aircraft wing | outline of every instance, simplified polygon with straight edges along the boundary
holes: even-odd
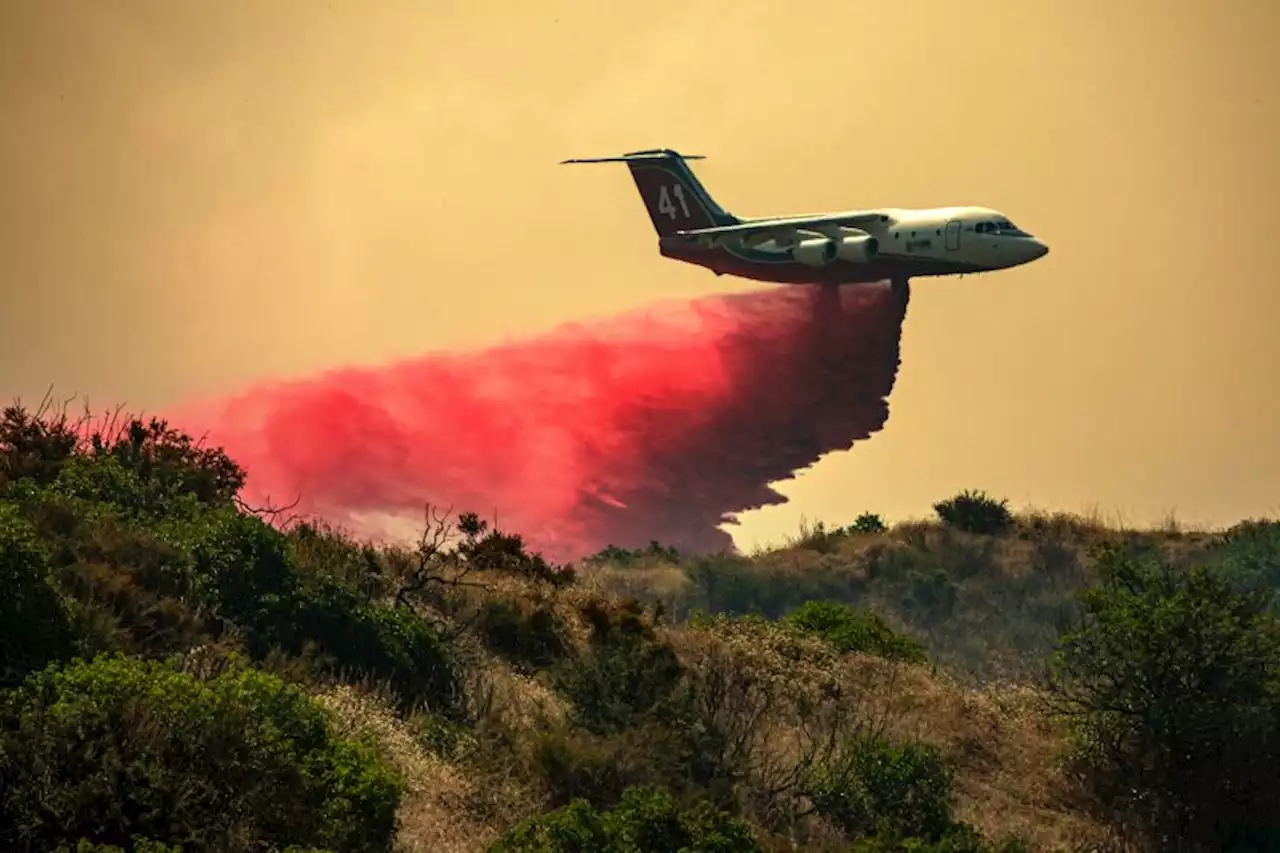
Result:
[[[788,233],[817,226],[846,225],[854,227],[881,221],[883,214],[874,212],[829,214],[754,220],[728,225],[676,231],[676,235],[688,237],[730,237],[734,236],[749,237]]]

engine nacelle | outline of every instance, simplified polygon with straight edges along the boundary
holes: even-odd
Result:
[[[837,257],[843,260],[856,263],[867,263],[875,259],[878,253],[878,239],[868,234],[861,234],[851,234],[841,237],[836,245]]]
[[[793,256],[798,262],[815,267],[825,266],[835,260],[837,256],[837,246],[835,242],[825,237],[801,239],[793,249]]]

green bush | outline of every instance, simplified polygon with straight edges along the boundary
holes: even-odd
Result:
[[[575,722],[594,733],[605,734],[632,726],[674,693],[683,675],[683,670],[674,651],[667,645],[657,640],[651,625],[644,620],[641,609],[634,602],[616,610],[594,600],[584,606],[583,613],[592,627],[592,650],[584,659],[564,661],[553,672],[553,683],[558,690],[573,702]]]
[[[95,844],[84,838],[80,839],[74,847],[64,843],[58,846],[55,853],[183,853],[183,849],[180,844],[172,846],[156,842],[140,836],[135,836],[127,848],[112,844]]]
[[[584,562],[591,564],[611,563],[620,567],[629,567],[640,561],[648,559],[656,559],[671,563],[679,563],[680,554],[674,547],[661,545],[658,541],[652,540],[646,548],[630,549],[621,548],[611,544],[600,551],[586,558]]]
[[[865,580],[845,563],[800,570],[788,565],[754,561],[738,555],[718,555],[710,557],[696,557],[685,567],[692,588],[686,609],[676,607],[673,616],[686,615],[692,609],[735,616],[755,614],[776,620],[810,600],[856,601],[864,592]]]
[[[762,853],[762,849],[742,821],[705,803],[691,809],[680,810],[669,795],[657,788],[646,787],[629,789],[614,810],[599,811],[584,800],[578,800],[557,810],[530,818],[509,830],[489,848],[489,853]]]
[[[128,848],[112,844],[95,844],[86,839],[80,839],[74,847],[64,843],[57,847],[55,853],[184,853],[184,848],[180,845],[170,846],[136,835]],[[290,845],[282,848],[276,848],[269,853],[333,853],[326,850]]]
[[[1280,639],[1280,621],[1271,613],[1276,593],[1268,586],[1242,590],[1231,572],[1203,567],[1182,570],[1153,558],[1140,559],[1117,548],[1106,548],[1097,553],[1099,584],[1083,592],[1079,622],[1060,636],[1050,684],[1062,710],[1074,721],[1079,744],[1075,760],[1083,779],[1105,807],[1160,848],[1178,841],[1190,849],[1219,849],[1228,837],[1280,831]]]
[[[217,612],[242,631],[250,654],[260,661],[274,648],[298,655],[311,643],[338,669],[363,674],[389,682],[405,706],[423,702],[438,710],[451,707],[458,698],[459,686],[449,650],[431,627],[410,611],[372,602],[336,577],[320,574],[305,578],[298,571],[286,537],[256,517],[230,510],[217,510],[191,529],[189,546],[194,556],[196,577],[205,598],[212,600]]]
[[[843,653],[864,652],[888,659],[919,663],[928,659],[922,643],[896,632],[877,613],[858,610],[848,605],[830,601],[810,601],[784,617],[784,623],[804,633],[817,635]]]
[[[544,603],[535,604],[517,598],[490,598],[482,604],[477,624],[487,647],[510,662],[528,670],[536,670],[550,666],[565,657],[568,652],[564,626],[551,607]]]
[[[293,653],[298,653],[310,642],[332,661],[333,667],[383,680],[396,693],[402,711],[421,704],[444,713],[453,713],[462,691],[451,651],[433,628],[409,609],[371,603],[336,579],[321,576],[302,588],[285,620],[264,637]]]
[[[464,536],[457,548],[457,553],[470,567],[483,571],[501,572],[557,587],[572,585],[576,580],[576,570],[571,566],[553,566],[541,555],[527,550],[522,536],[493,529],[474,512],[460,514],[456,529]]]
[[[970,826],[959,824],[948,830],[936,840],[917,838],[903,838],[892,835],[879,835],[858,840],[848,849],[847,853],[1031,853],[1031,846],[1018,839],[1010,839],[999,842],[992,842],[985,839]]]
[[[6,849],[51,848],[86,838],[98,844],[127,845],[135,835],[194,850],[238,851],[297,844],[348,851],[389,851],[401,783],[363,745],[337,737],[326,713],[305,694],[264,673],[238,667],[205,683],[160,663],[115,656],[36,672],[20,687],[0,697],[0,778],[5,795],[0,802],[0,841]]]
[[[1261,585],[1280,589],[1280,522],[1267,520],[1251,520],[1239,523],[1226,532],[1220,547],[1215,555],[1217,561],[1245,588]],[[1273,609],[1280,610],[1280,595],[1273,600]]]
[[[0,491],[19,480],[30,480],[39,485],[52,483],[57,477],[62,464],[74,455],[80,444],[80,435],[75,426],[64,417],[54,418],[43,418],[28,412],[21,405],[10,405],[0,415]]]
[[[993,499],[984,492],[967,490],[951,498],[934,504],[934,510],[944,523],[966,532],[982,535],[998,535],[1006,531],[1013,525],[1014,519],[1007,507],[1007,501]]]
[[[382,599],[394,594],[396,589],[384,567],[379,550],[371,545],[358,543],[335,529],[319,523],[302,523],[290,528],[286,535],[295,565],[304,578],[326,575],[335,577],[370,601]]]
[[[886,526],[880,515],[868,512],[858,516],[848,529],[850,533],[865,534],[875,534],[885,532]]]
[[[932,626],[949,619],[954,615],[960,597],[959,586],[951,573],[937,565],[908,570],[905,580],[905,594],[901,601],[902,610],[916,623],[925,626]]]
[[[83,424],[70,421],[64,412],[53,416],[43,412],[32,414],[20,406],[9,406],[0,416],[0,489],[24,479],[38,486],[58,484],[59,490],[116,504],[132,511],[163,515],[172,501],[185,495],[207,506],[229,506],[244,483],[244,473],[221,449],[200,447],[190,436],[170,428],[165,421],[132,419],[113,429],[111,423]]]
[[[936,841],[955,826],[952,816],[952,795],[953,775],[939,751],[930,745],[909,742],[896,744],[877,737],[859,737],[838,758],[819,767],[805,784],[805,792],[818,812],[853,836],[877,834],[895,838],[914,838]]]
[[[30,524],[23,520],[12,505],[0,501],[0,687],[18,683],[30,673],[50,662],[68,657],[73,649],[73,634],[69,612],[52,579],[45,555]]]

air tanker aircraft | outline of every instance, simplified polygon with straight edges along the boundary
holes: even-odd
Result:
[[[565,160],[561,163],[626,162],[659,237],[659,250],[662,256],[705,267],[719,275],[728,274],[759,281],[793,284],[846,284],[888,280],[904,283],[913,277],[985,272],[1022,265],[1046,255],[1048,247],[995,210],[981,207],[859,210],[768,218],[738,218],[718,206],[684,161],[705,158],[668,149],[650,149],[613,157]]]

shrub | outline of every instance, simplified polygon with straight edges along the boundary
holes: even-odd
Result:
[[[544,603],[533,604],[521,599],[507,598],[494,598],[484,602],[479,613],[478,626],[488,648],[514,664],[530,669],[540,669],[552,665],[567,654],[568,649],[564,634],[565,628],[551,607]]]
[[[982,535],[998,535],[1009,529],[1014,521],[1012,514],[1008,509],[1006,500],[995,500],[982,491],[971,491],[967,490],[951,498],[934,504],[934,510],[944,523],[966,532]]]
[[[457,677],[448,649],[433,629],[411,611],[374,603],[335,577],[320,574],[304,579],[298,571],[286,537],[256,517],[230,510],[217,510],[196,526],[190,540],[198,582],[205,598],[212,600],[218,614],[240,629],[252,657],[261,660],[275,647],[296,655],[313,643],[336,667],[388,681],[406,706],[422,701],[441,709],[451,706],[459,695]]]
[[[935,842],[955,826],[952,816],[952,773],[938,750],[930,745],[910,742],[895,744],[878,737],[860,736],[854,739],[843,754],[817,768],[805,787],[816,811],[853,836],[879,834],[895,838],[916,838]]]
[[[877,514],[867,512],[858,516],[848,529],[851,533],[866,534],[872,534],[881,533],[886,530],[886,526],[882,518]]]
[[[305,694],[262,672],[237,667],[205,683],[162,664],[113,656],[43,670],[0,699],[0,776],[6,793],[0,805],[0,838],[8,849],[49,848],[86,837],[98,844],[126,845],[136,835],[194,850],[245,850],[294,844],[355,851],[387,851],[391,844],[401,784],[363,745],[337,737],[326,713]]]
[[[31,526],[20,517],[12,505],[0,501],[0,687],[15,684],[47,663],[69,656],[74,645],[69,612],[51,577],[46,557]]]
[[[584,800],[578,800],[557,810],[530,818],[508,831],[489,848],[489,853],[762,853],[762,849],[742,821],[705,803],[693,809],[680,810],[666,792],[652,787],[630,789],[612,811],[599,811]]]
[[[583,606],[583,613],[592,628],[592,650],[584,659],[564,662],[552,675],[556,688],[573,702],[575,720],[590,731],[600,734],[618,731],[636,723],[674,692],[684,672],[675,653],[669,646],[657,640],[651,626],[643,620],[642,610],[633,602],[615,610],[596,600]]]
[[[549,804],[554,807],[567,805],[575,800],[584,800],[597,807],[614,806],[631,786],[638,785],[677,782],[679,757],[673,751],[663,752],[661,732],[655,725],[605,735],[598,735],[579,729],[564,727],[536,733],[531,742],[532,769],[547,787]]]
[[[693,589],[689,597],[689,606],[708,612],[732,615],[758,614],[776,620],[810,599],[854,600],[864,592],[865,579],[850,565],[841,561],[818,567],[799,569],[784,563],[758,562],[736,555],[718,555],[710,557],[695,557],[685,568]]]
[[[66,486],[73,490],[94,489],[100,499],[141,511],[163,512],[166,503],[183,494],[211,507],[230,505],[244,482],[244,473],[221,449],[201,447],[187,435],[170,428],[165,421],[132,419],[115,429],[113,424],[73,423],[62,413],[49,417],[43,410],[33,415],[20,406],[9,406],[0,416],[0,487],[25,479],[40,485],[51,485],[67,474]],[[112,491],[110,498],[103,494],[104,489]]]
[[[379,551],[371,545],[358,543],[327,525],[304,522],[290,528],[287,535],[294,561],[303,577],[326,575],[335,577],[369,600],[383,599],[394,591],[391,581],[384,569]]]
[[[1239,523],[1226,532],[1215,559],[1233,575],[1243,587],[1263,585],[1275,588],[1280,586],[1280,522],[1265,520],[1252,520]],[[1280,609],[1280,595],[1273,600],[1273,609]]]
[[[927,566],[909,570],[905,579],[905,593],[901,602],[903,610],[915,621],[924,626],[932,626],[953,617],[959,598],[959,587],[951,574],[938,565]]]
[[[522,536],[492,529],[474,513],[464,513],[459,516],[458,527],[464,538],[457,548],[458,555],[471,567],[481,570],[502,572],[558,587],[570,585],[576,581],[576,571],[570,566],[556,567],[539,554],[527,552]]]
[[[84,838],[80,839],[74,848],[64,843],[57,848],[55,853],[184,853],[181,845],[171,846],[153,841],[141,836],[134,836],[128,848],[112,844],[95,844]]]
[[[640,561],[648,559],[655,559],[677,564],[681,555],[674,547],[661,545],[658,541],[652,539],[647,547],[635,549],[626,549],[610,544],[600,551],[586,558],[584,562],[593,564],[610,563],[620,567],[629,567]]]
[[[802,632],[818,636],[843,653],[864,652],[888,659],[919,663],[925,662],[927,658],[924,646],[920,642],[896,632],[876,613],[858,610],[848,605],[832,601],[810,601],[784,617],[784,623]]]
[[[58,846],[55,853],[185,853],[182,845],[169,846],[140,836],[134,836],[128,848],[112,844],[94,844],[86,838],[80,839],[74,848],[65,843]],[[332,853],[318,848],[305,848],[294,844],[278,849],[278,853]]]
[[[1031,847],[1019,839],[1010,839],[999,842],[992,842],[985,839],[970,826],[959,824],[947,831],[936,840],[917,838],[903,838],[892,835],[879,835],[856,841],[846,853],[1031,853]]]
[[[1075,765],[1100,802],[1160,847],[1180,841],[1192,849],[1219,849],[1227,836],[1280,829],[1280,668],[1280,624],[1270,613],[1275,591],[1266,588],[1240,589],[1230,573],[1203,567],[1181,570],[1155,559],[1138,559],[1115,547],[1098,552],[1099,585],[1083,592],[1079,622],[1060,636],[1050,683],[1061,708],[1074,722],[1079,743]]]
[[[452,713],[461,694],[460,682],[450,650],[434,629],[409,609],[367,602],[363,597],[334,578],[320,576],[301,589],[285,620],[263,637],[296,654],[312,643],[331,660],[334,668],[358,673],[386,682],[397,695],[401,711],[422,703],[436,711]]]

